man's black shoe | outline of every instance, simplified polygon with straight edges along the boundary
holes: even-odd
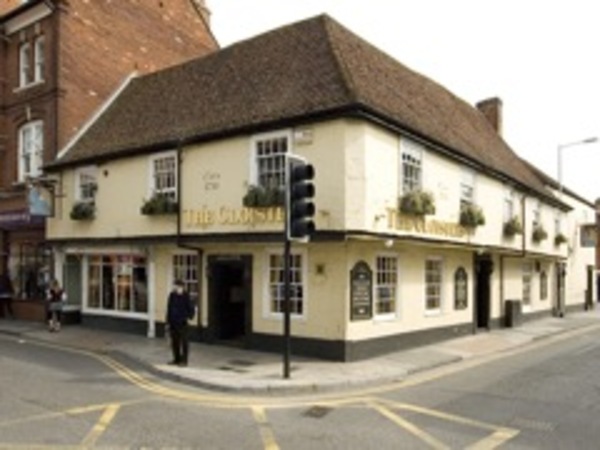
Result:
[[[182,362],[184,361],[180,362],[177,364],[181,367],[187,367],[188,363],[186,362]]]

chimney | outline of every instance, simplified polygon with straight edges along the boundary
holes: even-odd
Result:
[[[499,135],[502,135],[502,103],[501,99],[497,97],[486,99],[481,101],[476,104],[477,109],[483,114],[488,121],[493,127]]]

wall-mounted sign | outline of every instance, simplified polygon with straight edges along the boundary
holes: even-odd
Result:
[[[361,320],[369,320],[372,316],[372,272],[368,264],[364,261],[360,261],[355,264],[350,273],[350,309],[352,321]]]
[[[422,218],[408,216],[400,214],[397,209],[388,209],[388,228],[395,230],[425,234],[438,235],[448,237],[459,238],[469,235],[469,230],[458,223],[446,222],[435,220],[426,220]]]
[[[284,220],[284,211],[281,207],[258,208],[238,208],[222,207],[219,209],[211,209],[207,208],[197,209],[187,209],[183,211],[183,221],[188,228],[206,228],[217,225],[253,225],[269,223],[278,224],[282,224]]]

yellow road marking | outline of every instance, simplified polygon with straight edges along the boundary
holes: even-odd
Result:
[[[116,404],[112,404],[107,407],[97,423],[96,423],[92,429],[84,439],[81,445],[86,447],[93,446],[101,436],[106,430],[116,415],[119,409],[120,409],[120,405]]]
[[[505,428],[502,428],[497,431],[489,436],[471,446],[467,447],[466,450],[491,450],[496,448],[502,445],[509,440],[515,437],[520,432],[517,430]]]
[[[279,450],[279,446],[277,445],[275,437],[269,421],[268,420],[266,415],[265,408],[257,406],[251,408],[253,413],[254,419],[258,424],[264,447],[264,450]]]
[[[450,448],[429,434],[412,423],[394,413],[388,409],[371,401],[368,405],[375,410],[388,419],[401,427],[419,439],[426,443],[432,448],[436,450],[446,450]]]

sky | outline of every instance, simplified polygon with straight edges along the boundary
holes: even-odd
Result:
[[[515,152],[554,178],[558,178],[558,147],[600,136],[600,33],[598,8],[593,0],[259,0],[206,0],[211,12],[212,29],[220,45],[224,47],[281,26],[324,13],[330,16],[352,31],[412,69],[432,79],[472,105],[486,98],[499,97],[503,104],[503,137]],[[562,180],[564,185],[591,201],[600,197],[600,142],[566,147],[562,150]]]

